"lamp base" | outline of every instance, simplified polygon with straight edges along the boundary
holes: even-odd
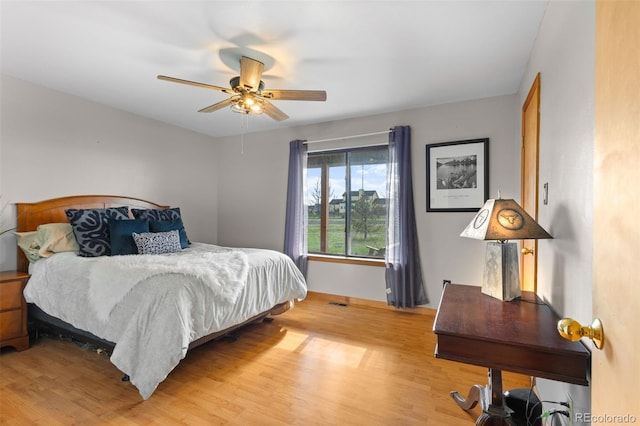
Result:
[[[518,244],[514,242],[501,243],[499,242],[488,242],[486,248],[484,276],[483,277],[482,293],[504,301],[509,301],[521,296],[519,273],[519,257]]]

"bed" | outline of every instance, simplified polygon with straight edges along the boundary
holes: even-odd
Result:
[[[109,352],[111,361],[138,390],[143,399],[148,399],[157,387],[186,355],[188,350],[225,335],[243,326],[288,311],[295,301],[306,297],[305,279],[288,256],[272,250],[224,247],[188,241],[184,227],[166,232],[133,234],[137,236],[169,236],[179,248],[169,253],[120,256],[97,255],[86,257],[81,251],[55,250],[42,258],[28,258],[25,250],[18,248],[18,270],[32,274],[24,292],[28,304],[29,320],[37,332],[41,327],[51,328],[82,341],[95,344]],[[76,236],[76,225],[66,212],[108,211],[127,212],[127,220],[120,223],[138,223],[136,215],[146,213],[169,213],[179,209],[126,196],[84,195],[58,198],[35,203],[17,203],[17,232],[21,236],[35,234],[52,225],[72,222]],[[114,251],[116,234],[112,227]]]

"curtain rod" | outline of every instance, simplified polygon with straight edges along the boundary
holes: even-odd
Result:
[[[310,144],[322,142],[326,142],[340,140],[356,138],[362,137],[371,136],[390,133],[393,129],[389,129],[389,130],[371,133],[354,135],[348,136],[331,138],[318,140],[308,141],[304,142],[304,144]]]

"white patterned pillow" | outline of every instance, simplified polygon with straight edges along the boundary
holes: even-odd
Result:
[[[132,233],[132,236],[138,249],[138,254],[157,254],[172,253],[182,251],[178,229],[166,232],[150,233]]]

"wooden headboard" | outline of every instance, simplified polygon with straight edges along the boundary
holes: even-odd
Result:
[[[170,207],[131,197],[121,196],[99,195],[78,195],[51,199],[33,203],[16,203],[17,209],[17,220],[16,231],[20,232],[35,231],[39,225],[47,223],[69,223],[68,219],[64,211],[71,208],[82,209],[118,207],[126,206],[130,208],[151,209],[165,209]],[[29,263],[26,257],[20,248],[17,248],[17,267],[19,271],[28,272]]]

